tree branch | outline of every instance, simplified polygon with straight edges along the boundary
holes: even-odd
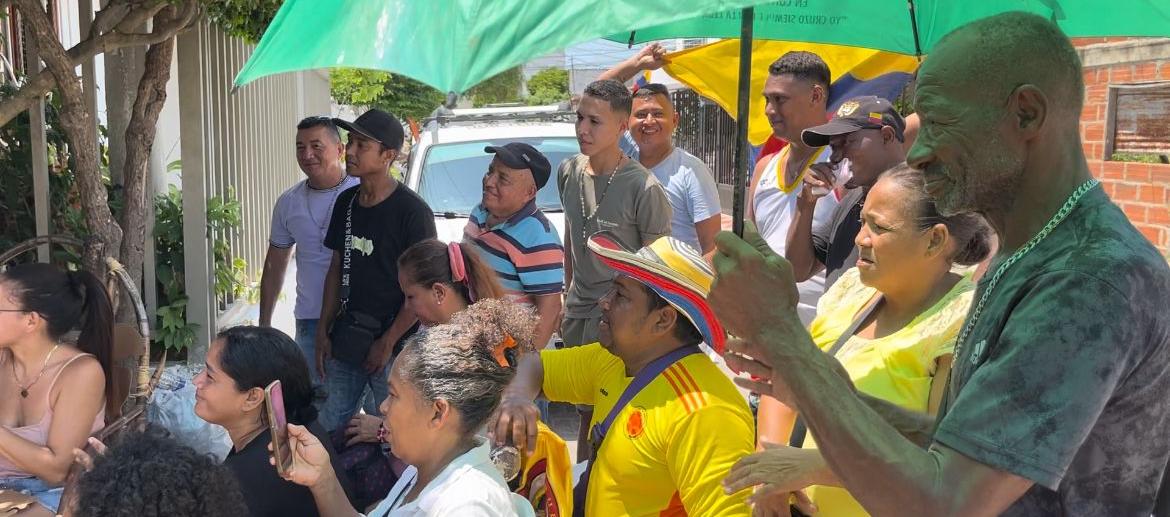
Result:
[[[146,213],[151,204],[146,192],[147,177],[151,150],[154,143],[159,115],[167,99],[166,85],[169,80],[174,51],[175,37],[171,38],[151,46],[145,54],[143,73],[138,83],[136,95],[124,136],[126,150],[123,171],[124,195],[125,203],[120,219],[124,233],[120,254],[134,285],[142,285]],[[166,23],[189,16],[190,12],[180,12],[173,8],[162,10],[154,23]],[[120,320],[126,319],[132,313],[127,310],[118,316]]]
[[[85,221],[91,235],[96,238],[87,245],[83,255],[83,267],[102,278],[106,276],[105,254],[121,248],[122,231],[113,219],[108,203],[108,197],[98,166],[96,125],[92,106],[86,106],[79,78],[75,75],[73,63],[60,42],[40,0],[14,0],[28,29],[28,37],[38,50],[38,54],[55,81],[61,94],[62,108],[60,113],[61,125],[73,150],[75,170]]]
[[[125,22],[135,27],[141,26],[163,7],[169,5],[163,2],[145,7],[136,8],[121,4],[110,6],[98,12],[93,23],[90,37],[78,43],[66,52],[72,69],[79,66],[85,61],[99,54],[126,47],[156,44],[165,41],[190,27],[197,19],[202,10],[197,0],[183,0],[182,9],[177,15],[160,24],[156,24],[152,33],[124,34],[113,30],[94,36],[95,31],[111,22],[112,13],[126,12],[124,16],[115,26]],[[30,107],[33,102],[47,94],[54,86],[53,75],[46,70],[29,75],[25,83],[11,96],[0,102],[0,125],[5,124]]]

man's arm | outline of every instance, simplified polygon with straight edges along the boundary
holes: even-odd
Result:
[[[334,251],[330,266],[325,276],[322,292],[322,306],[315,341],[315,349],[318,374],[324,379],[324,361],[331,356],[331,344],[329,340],[329,331],[340,307],[340,278],[341,256],[340,252]]]
[[[651,43],[642,48],[638,53],[599,75],[598,80],[612,79],[624,83],[629,81],[641,71],[659,69],[666,63],[665,56],[666,52],[659,43]]]
[[[566,227],[566,233],[564,237],[564,247],[565,251],[564,258],[564,264],[565,280],[564,287],[565,293],[569,293],[573,278],[573,249],[571,248],[571,244],[569,234],[571,230]]]
[[[800,352],[777,364],[776,376],[783,378],[801,404],[801,413],[827,462],[853,496],[872,514],[957,515],[997,515],[1004,511],[1033,485],[1032,481],[977,462],[949,448],[936,444],[925,450],[905,437],[868,403],[855,395],[848,383],[832,372],[826,356],[809,339]]]
[[[552,335],[557,329],[560,323],[559,319],[562,306],[561,293],[533,296],[534,303],[539,319],[535,332],[534,339],[534,346],[539,350],[544,348],[548,343]]]
[[[540,394],[544,379],[543,362],[540,353],[531,353],[523,356],[511,381],[502,394],[499,407],[486,426],[489,437],[497,444],[510,443],[519,449],[531,452],[535,450],[537,435],[537,424],[540,414],[533,401]]]
[[[374,343],[369,352],[365,366],[367,372],[372,374],[388,364],[393,355],[394,347],[402,338],[418,321],[417,314],[404,303],[400,308],[389,328]]]
[[[745,207],[745,221],[749,221],[758,224],[754,210],[754,199],[760,176],[775,153],[772,153],[758,158],[753,170],[752,176],[748,179],[748,187],[747,194],[744,201]]]
[[[715,237],[721,229],[721,215],[715,215],[707,219],[695,223],[695,227],[701,249],[701,253],[705,255],[714,251],[714,245]]]
[[[745,241],[726,233],[720,234],[715,262],[717,276],[710,297],[714,310],[729,331],[743,338],[729,341],[728,367],[772,381],[770,386],[739,378],[737,383],[761,392],[771,391],[782,399],[790,395],[831,468],[854,497],[872,514],[953,515],[999,515],[1031,487],[1033,481],[975,461],[937,442],[926,451],[904,437],[856,394],[851,383],[839,373],[835,361],[818,348],[794,312],[798,296],[789,265],[771,250],[750,224],[745,230]]]
[[[260,286],[260,310],[259,325],[263,327],[270,327],[275,303],[282,289],[287,266],[292,252],[292,247],[278,247],[270,244],[266,253]]]
[[[813,237],[814,214],[818,200],[823,197],[815,194],[814,189],[831,190],[832,184],[822,177],[825,168],[832,168],[828,163],[819,163],[811,166],[804,176],[804,184],[795,204],[795,210],[786,241],[785,258],[791,263],[794,277],[797,282],[806,281],[824,268],[824,264],[819,261],[816,255]]]

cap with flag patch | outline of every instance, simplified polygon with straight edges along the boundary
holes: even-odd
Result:
[[[843,135],[864,129],[879,129],[885,126],[892,127],[899,142],[904,140],[905,121],[888,100],[874,96],[863,96],[850,99],[841,104],[832,120],[824,124],[806,129],[801,133],[801,139],[806,145],[817,147],[827,146],[833,136]]]
[[[727,335],[706,300],[714,275],[713,271],[699,253],[688,245],[670,236],[661,237],[653,243],[636,251],[627,248],[612,233],[602,231],[589,238],[588,247],[607,266],[642,283],[654,291],[689,320],[702,335],[706,343],[719,353],[723,353]]]

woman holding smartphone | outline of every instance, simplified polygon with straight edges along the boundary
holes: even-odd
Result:
[[[295,342],[279,330],[250,326],[230,328],[218,334],[208,350],[205,368],[194,380],[197,390],[194,412],[203,420],[226,427],[233,445],[224,463],[236,477],[252,517],[301,516],[319,516],[309,489],[283,480],[268,460],[268,447],[272,440],[266,416],[265,388],[278,379],[282,388],[284,410],[287,420],[321,439],[324,444],[323,454],[327,461],[336,461],[336,455],[328,443],[327,434],[317,422],[317,412],[313,405],[314,393],[307,363]],[[349,482],[343,474],[338,481],[344,504],[350,504],[347,497]]]
[[[477,434],[498,405],[503,389],[512,378],[519,353],[531,350],[536,318],[532,311],[500,300],[484,300],[455,315],[449,324],[434,326],[412,337],[394,363],[388,380],[390,396],[380,405],[392,452],[411,466],[369,516],[432,515],[484,516],[533,515],[530,502],[511,493],[504,479],[490,458],[491,443]],[[328,451],[320,437],[300,425],[288,425],[294,465],[285,478],[311,489],[321,515],[338,516],[358,515],[348,505],[334,465],[330,464]]]

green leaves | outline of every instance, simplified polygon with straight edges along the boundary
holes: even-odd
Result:
[[[253,45],[258,42],[279,8],[283,4],[283,0],[204,0],[207,14],[212,21],[229,35],[238,37]]]
[[[570,99],[569,88],[569,75],[567,70],[556,68],[549,68],[536,73],[526,82],[529,93],[527,101],[529,105],[542,105],[553,104]]]
[[[194,343],[197,325],[186,323],[187,298],[184,271],[184,254],[182,192],[172,184],[167,194],[156,197],[156,218],[154,234],[156,242],[156,278],[159,297],[155,339],[169,349],[180,350]],[[241,208],[233,187],[229,187],[226,197],[211,197],[207,203],[207,235],[211,242],[214,265],[214,292],[217,297],[241,297],[249,293],[245,260],[232,256],[228,236],[241,225]],[[168,165],[168,170],[178,170],[182,166],[177,162]]]
[[[445,95],[438,90],[405,76],[365,69],[340,68],[331,70],[331,95],[338,103],[365,108],[377,108],[388,112],[400,118],[413,118],[419,121],[427,116],[443,102]]]
[[[468,90],[467,95],[471,97],[476,107],[492,104],[516,102],[520,101],[520,87],[522,79],[522,71],[520,67],[514,67],[485,80]]]

